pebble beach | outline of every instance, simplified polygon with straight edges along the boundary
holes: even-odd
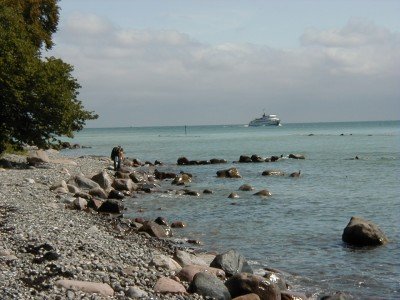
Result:
[[[202,299],[196,294],[158,294],[153,290],[158,278],[174,276],[174,273],[167,268],[157,267],[152,261],[156,255],[172,256],[174,248],[169,242],[139,234],[125,234],[123,229],[107,216],[78,210],[66,209],[59,196],[49,189],[56,182],[68,179],[73,173],[93,174],[108,168],[111,162],[108,158],[83,157],[65,160],[55,153],[49,155],[51,161],[39,167],[28,167],[25,156],[7,155],[4,158],[13,164],[13,168],[1,168],[0,175],[0,299],[7,299],[162,299]],[[88,283],[85,288],[64,288],[59,281],[65,279]]]

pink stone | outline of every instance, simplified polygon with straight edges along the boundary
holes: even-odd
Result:
[[[95,282],[80,281],[74,280],[69,280],[63,279],[65,280],[58,280],[55,284],[60,287],[63,287],[67,289],[72,289],[78,291],[82,291],[88,293],[97,293],[106,296],[113,296],[114,292],[114,291],[108,284]]]
[[[170,278],[164,277],[163,277],[159,279],[154,287],[154,291],[156,292],[163,293],[186,293],[186,290],[184,286],[180,283]]]

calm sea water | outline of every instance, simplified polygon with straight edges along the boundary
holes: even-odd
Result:
[[[399,185],[400,165],[400,121],[379,122],[320,123],[306,124],[285,124],[280,127],[266,127],[252,128],[241,125],[223,126],[188,126],[186,132],[184,127],[115,128],[105,129],[86,129],[76,135],[73,141],[93,148],[64,151],[68,155],[109,155],[114,145],[122,145],[128,157],[151,161],[158,159],[166,164],[160,170],[178,172],[182,170],[193,174],[194,178],[191,189],[201,191],[206,188],[213,190],[214,194],[197,197],[168,194],[152,194],[126,201],[129,210],[128,215],[148,218],[165,217],[170,221],[182,220],[189,224],[187,228],[174,231],[179,235],[202,240],[205,249],[219,252],[235,249],[242,253],[256,269],[268,266],[289,272],[288,280],[295,290],[303,291],[313,295],[338,291],[348,292],[358,299],[374,298],[387,299],[400,299],[400,189]],[[342,231],[354,214],[374,222],[384,231],[391,241],[388,245],[369,250],[356,250],[346,247],[341,240]],[[275,155],[287,155],[291,153],[300,153],[306,156],[305,160],[285,159],[272,163],[233,164],[242,155],[257,154],[264,157]],[[213,158],[224,158],[230,163],[223,165],[187,166],[175,166],[179,156],[185,156],[191,160],[205,160]],[[238,167],[243,179],[216,179],[216,171],[232,166]],[[251,184],[256,190],[269,189],[273,195],[267,199],[261,199],[248,192],[239,192],[238,187],[245,183]],[[278,169],[288,173],[301,170],[302,176],[298,178],[260,176],[265,169]],[[241,198],[232,200],[226,197],[232,192],[237,192]],[[143,214],[137,211],[143,207]]]

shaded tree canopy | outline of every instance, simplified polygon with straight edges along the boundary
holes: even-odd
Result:
[[[74,132],[83,129],[86,120],[94,119],[98,117],[94,112],[86,111],[78,98],[80,85],[72,75],[73,67],[59,59],[53,57],[41,59],[41,48],[50,49],[53,44],[51,38],[57,27],[58,21],[58,11],[57,0],[0,0],[0,153],[4,151],[6,145],[20,146],[27,144],[45,148],[55,144],[60,136],[72,137]]]

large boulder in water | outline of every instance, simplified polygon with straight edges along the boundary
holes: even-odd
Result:
[[[231,276],[241,272],[254,273],[250,266],[247,262],[243,255],[238,252],[234,250],[230,250],[222,254],[218,254],[211,263],[210,267],[218,268],[224,270],[227,276]]]
[[[289,158],[296,159],[305,159],[305,156],[301,154],[289,154]]]
[[[233,299],[234,298],[243,295],[253,293],[258,295],[261,300],[281,300],[281,292],[279,288],[276,284],[272,282],[267,279],[260,276],[246,273],[241,273],[233,276],[228,279],[225,283]]]
[[[254,189],[251,185],[247,184],[243,184],[243,185],[239,187],[239,190],[244,191],[250,191]]]
[[[377,225],[370,221],[362,219],[363,218],[353,216],[350,220],[343,232],[342,239],[344,242],[354,246],[377,246],[385,244],[388,242],[388,239],[383,232],[379,229]]]
[[[187,165],[191,162],[185,157],[180,157],[179,159],[178,157],[177,164],[180,165]]]
[[[252,161],[251,157],[245,155],[241,155],[239,159],[239,162],[242,163],[248,163],[252,162]]]
[[[257,162],[262,163],[260,162],[265,162],[265,158],[263,158],[256,154],[253,154],[251,157],[251,161],[253,162]]]
[[[217,171],[217,177],[226,178],[241,178],[241,176],[239,172],[236,168],[229,168],[231,169]]]

